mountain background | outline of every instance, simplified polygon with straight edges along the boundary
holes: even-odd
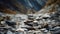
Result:
[[[22,13],[20,14],[25,14],[34,13],[40,10],[45,4],[47,0],[0,0],[0,12],[11,14]]]
[[[59,5],[60,4],[60,0],[0,0],[0,11],[1,13],[14,14],[18,14],[16,13],[23,14],[33,14],[31,13],[35,14],[33,13],[39,13],[41,9],[47,9],[47,10],[49,9],[45,7],[51,7],[49,6],[54,5],[54,6],[50,8],[52,9],[48,11],[49,13],[54,11],[55,9],[56,11],[55,6],[57,3]],[[42,12],[44,12],[43,10]],[[46,10],[45,12],[47,12]]]

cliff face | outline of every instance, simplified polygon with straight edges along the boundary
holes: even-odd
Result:
[[[45,5],[46,1],[47,0],[0,0],[0,12],[11,14],[22,13],[22,14],[35,13],[37,11],[38,11]]]

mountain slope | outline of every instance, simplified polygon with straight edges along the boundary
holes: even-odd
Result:
[[[0,0],[0,12],[11,14],[10,13],[12,14],[21,13],[23,14],[34,13],[40,10],[45,4],[46,0]],[[7,11],[6,12],[6,10],[7,10]]]

